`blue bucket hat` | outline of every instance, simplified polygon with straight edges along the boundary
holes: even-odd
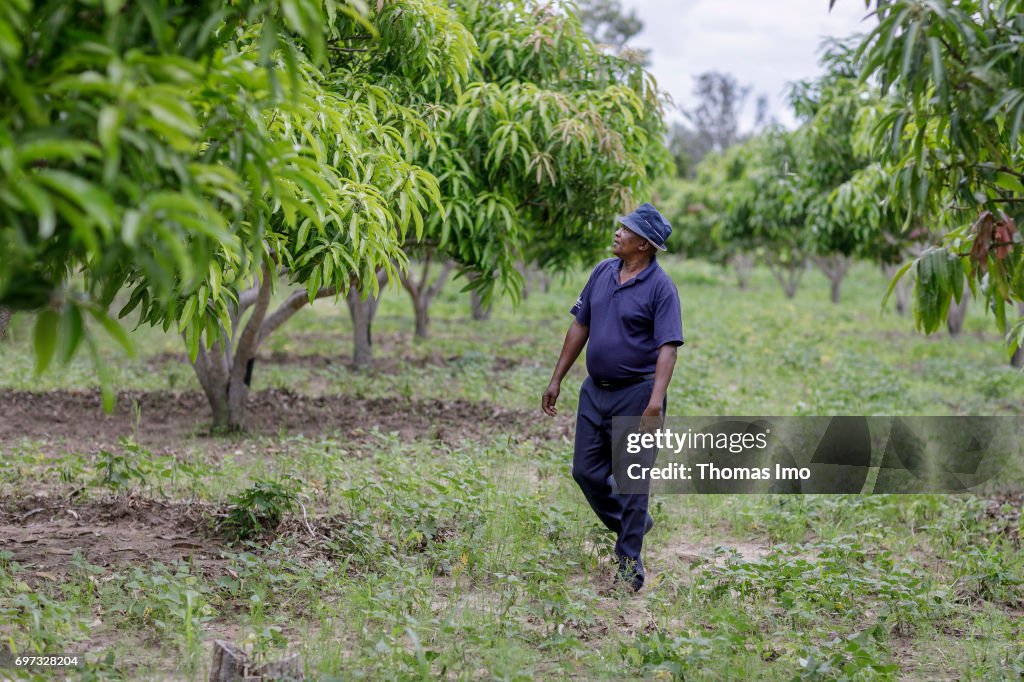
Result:
[[[654,206],[649,203],[644,203],[628,215],[618,217],[617,220],[635,233],[646,239],[659,250],[666,251],[665,243],[672,231],[671,225]]]

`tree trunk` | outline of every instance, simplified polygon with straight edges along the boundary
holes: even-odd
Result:
[[[963,291],[959,304],[955,300],[951,301],[947,316],[947,326],[950,336],[956,337],[961,333],[967,309],[969,291]]]
[[[425,300],[421,299],[414,301],[415,329],[415,338],[427,339],[429,335],[429,307]]]
[[[484,321],[489,320],[491,316],[492,306],[490,305],[485,306],[480,295],[476,289],[471,292],[471,304],[472,318],[477,321]]]
[[[519,292],[519,296],[524,302],[529,296],[530,274],[529,269],[529,265],[521,261],[516,261],[515,268],[521,278],[522,278],[522,291]]]
[[[241,431],[245,429],[246,410],[257,350],[263,340],[309,302],[308,292],[303,290],[292,293],[272,314],[268,315],[271,293],[271,280],[269,266],[264,264],[261,277],[250,289],[240,293],[238,304],[231,313],[231,337],[226,345],[219,339],[206,348],[201,339],[199,349],[193,368],[210,405],[214,430]],[[314,298],[336,295],[336,288],[321,288]],[[244,327],[239,328],[244,311],[251,307],[252,312]]]
[[[793,299],[797,291],[803,275],[806,270],[806,260],[801,260],[796,263],[788,262],[785,263],[767,258],[766,262],[770,271],[783,288],[785,294],[788,299]]]
[[[1018,346],[1014,351],[1011,358],[1011,365],[1016,368],[1020,368],[1024,367],[1024,346]],[[1024,302],[1018,302],[1017,306],[1019,315],[1024,317]]]
[[[898,314],[905,315],[907,308],[909,293],[909,280],[905,275],[897,283],[894,288],[894,294],[896,298],[896,302],[895,307]],[[897,264],[882,264],[882,270],[887,279],[891,282],[900,266]]]
[[[472,319],[478,321],[485,321],[490,319],[492,305],[484,305],[478,289],[474,289],[470,291],[470,302]],[[479,278],[479,274],[471,273],[466,277],[470,282],[474,282]]]
[[[739,289],[744,291],[748,288],[750,278],[754,263],[754,259],[751,255],[743,253],[737,253],[729,259],[734,268],[736,273]]]
[[[536,277],[538,273],[535,267],[531,264],[520,260],[515,267],[523,279],[523,286],[520,295],[520,300],[526,302],[533,288]]]
[[[13,311],[7,307],[0,306],[0,340],[5,339],[6,332],[13,315]]]
[[[832,254],[828,256],[819,256],[814,258],[815,262],[830,282],[830,288],[831,302],[837,305],[840,301],[841,284],[849,269],[852,258],[839,254]]]
[[[372,334],[371,325],[376,312],[379,300],[371,295],[364,295],[360,289],[354,285],[349,288],[346,297],[346,301],[353,324],[353,353],[352,368],[358,371],[371,369],[373,365]]]
[[[199,353],[193,365],[194,370],[210,406],[214,429],[224,429],[229,427],[228,405],[229,368],[231,359],[228,352],[222,351],[220,341],[207,349],[200,343]]]
[[[400,273],[400,281],[412,299],[415,317],[415,337],[423,339],[427,338],[429,334],[429,307],[434,298],[440,293],[454,267],[453,262],[447,260],[434,283],[430,282],[430,268],[434,252],[433,248],[428,248],[425,255],[420,278],[416,280],[407,272]]]

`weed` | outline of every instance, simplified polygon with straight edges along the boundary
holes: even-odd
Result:
[[[150,628],[158,635],[180,639],[190,652],[194,652],[199,642],[199,634],[203,625],[217,614],[210,601],[212,590],[197,576],[193,575],[186,564],[178,564],[171,569],[157,562],[148,571],[137,567],[132,569],[123,585],[127,601],[120,607],[128,622]]]
[[[300,483],[295,479],[287,477],[277,480],[256,480],[252,486],[242,492],[230,497],[230,507],[226,517],[221,523],[221,528],[226,531],[233,541],[240,542],[255,539],[273,532],[277,529],[285,515],[293,511],[298,504],[298,491]]]

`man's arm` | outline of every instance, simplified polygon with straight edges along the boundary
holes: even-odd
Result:
[[[672,377],[677,357],[677,346],[669,342],[659,347],[658,357],[656,363],[654,383],[649,403],[642,416],[646,418],[654,418],[656,427],[660,427],[663,416],[663,406],[668,387]]]
[[[585,345],[589,337],[589,327],[581,325],[578,321],[574,320],[567,331],[561,352],[550,382],[542,397],[542,410],[550,416],[554,416],[558,413],[555,404],[559,395],[561,382],[578,357]]]

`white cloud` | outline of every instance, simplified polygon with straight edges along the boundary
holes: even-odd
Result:
[[[651,49],[652,71],[660,86],[671,94],[677,105],[687,108],[693,105],[692,91],[695,76],[706,71],[717,70],[733,74],[740,83],[754,86],[744,113],[744,125],[752,125],[755,99],[761,93],[768,95],[772,114],[783,124],[794,125],[794,120],[785,99],[786,83],[820,74],[818,47],[825,36],[839,37],[870,30],[874,20],[862,21],[867,13],[863,0],[839,0],[830,13],[827,0],[624,0],[624,6],[633,8],[644,23],[644,31],[631,41],[634,46]]]

